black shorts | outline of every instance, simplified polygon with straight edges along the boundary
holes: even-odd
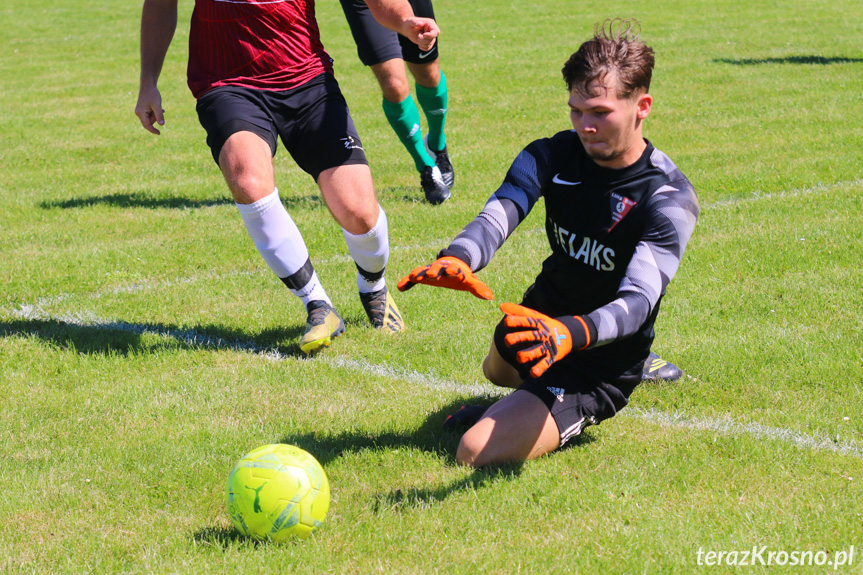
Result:
[[[538,378],[528,378],[518,389],[530,392],[545,403],[557,425],[560,436],[560,446],[565,445],[571,438],[579,435],[588,425],[596,425],[612,417],[627,405],[629,397],[634,389],[640,382],[640,376],[626,376],[611,382],[605,382],[593,376],[585,375],[576,380],[560,371],[553,370],[553,366]]]
[[[423,64],[435,61],[438,57],[438,40],[428,52],[421,52],[419,47],[408,39],[385,27],[376,21],[364,0],[341,0],[342,6],[356,44],[359,58],[364,65],[370,66],[398,58],[414,64]],[[416,16],[435,19],[431,0],[409,0]]]
[[[561,446],[589,425],[595,425],[612,417],[627,405],[629,397],[641,380],[641,369],[626,369],[626,366],[611,367],[603,373],[597,370],[595,365],[580,360],[579,351],[574,351],[555,363],[538,378],[533,378],[529,373],[530,365],[519,364],[516,359],[517,350],[506,346],[504,339],[507,332],[502,319],[496,326],[494,334],[494,344],[501,357],[518,371],[524,382],[519,388],[529,392],[540,398],[549,409],[559,429]],[[538,306],[531,305],[529,289],[522,304],[534,310]]]
[[[298,87],[283,91],[271,91],[229,86],[214,88],[199,98],[196,107],[199,119],[207,134],[207,143],[217,164],[220,152],[229,137],[238,131],[249,131],[258,135],[270,145],[273,156],[276,152],[277,137],[281,138],[283,145],[299,166],[316,180],[322,171],[342,165],[368,163],[346,102],[334,77],[325,73]]]

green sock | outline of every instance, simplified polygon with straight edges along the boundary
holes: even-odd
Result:
[[[428,144],[431,149],[439,151],[446,147],[444,128],[446,118],[448,95],[446,78],[442,71],[439,85],[434,88],[428,88],[416,84],[417,99],[425,114],[429,126],[428,133]]]
[[[412,98],[408,96],[405,100],[399,103],[393,103],[383,99],[382,107],[385,115],[396,134],[414,160],[417,170],[421,172],[426,166],[433,166],[434,162],[425,149],[422,137],[419,112]]]

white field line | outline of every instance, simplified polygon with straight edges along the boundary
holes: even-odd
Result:
[[[109,286],[91,292],[79,294],[61,293],[51,296],[37,299],[36,302],[19,304],[19,308],[0,310],[0,312],[19,316],[32,313],[37,315],[41,314],[46,307],[71,299],[78,298],[89,300],[95,300],[108,296],[139,293],[183,285],[191,285],[204,281],[218,281],[235,277],[250,276],[273,273],[264,265],[250,270],[232,270],[222,273],[207,272],[200,274],[164,280],[146,280],[134,283]],[[396,246],[391,248],[391,252],[398,251],[436,250],[441,248],[446,241],[442,240],[406,246]],[[319,265],[330,263],[354,263],[348,254],[338,254],[325,258],[316,258],[314,264]]]
[[[412,384],[441,391],[490,397],[502,395],[499,390],[483,382],[458,383],[439,378],[433,375],[383,364],[375,364],[362,360],[354,360],[327,354],[304,360],[248,341],[215,338],[192,330],[184,330],[100,319],[90,312],[80,312],[55,316],[44,309],[54,304],[77,297],[91,300],[110,295],[142,292],[205,281],[245,275],[249,276],[270,272],[263,266],[252,270],[234,270],[223,274],[209,273],[161,281],[146,281],[129,285],[111,286],[92,292],[78,295],[62,293],[51,297],[40,298],[34,303],[19,304],[19,308],[5,312],[22,319],[52,320],[83,327],[93,327],[138,334],[148,333],[176,339],[192,346],[210,349],[233,349],[276,361],[287,360],[320,362],[330,366]],[[789,429],[767,426],[752,422],[740,423],[729,419],[688,417],[682,414],[643,409],[631,406],[620,414],[640,419],[657,425],[718,433],[727,436],[749,436],[761,440],[774,440],[817,451],[828,451],[843,455],[863,458],[863,448],[856,442],[840,441],[821,434],[810,435]],[[754,192],[748,196],[706,204],[702,209],[721,208],[736,204],[762,200],[825,193],[839,188],[863,185],[862,179],[765,194]],[[435,241],[421,244],[393,247],[394,251],[409,251],[440,248],[444,241]],[[319,262],[352,262],[348,255],[334,255]],[[535,233],[543,233],[542,228],[536,228]]]
[[[747,436],[760,440],[770,440],[791,444],[802,449],[833,452],[840,455],[863,458],[863,447],[855,441],[841,441],[822,434],[808,434],[784,428],[768,426],[753,422],[737,422],[730,419],[690,417],[679,413],[669,413],[656,410],[629,406],[620,414],[663,426],[711,432],[726,436]]]
[[[863,186],[863,179],[857,179],[826,184],[818,184],[814,186],[803,188],[797,188],[769,193],[754,191],[745,196],[723,200],[715,201],[701,206],[702,210],[709,209],[719,209],[739,204],[782,198],[789,198],[821,194],[830,192],[839,189]]]
[[[55,317],[45,313],[35,313],[31,310],[15,313],[21,319],[52,320],[77,326],[133,333],[138,335],[149,334],[173,338],[192,346],[204,349],[230,349],[255,355],[268,360],[277,361],[291,360],[322,363],[328,366],[448,393],[455,393],[479,397],[499,397],[506,392],[487,383],[479,382],[463,383],[453,382],[430,374],[393,366],[385,363],[377,364],[362,360],[354,360],[326,353],[310,358],[302,358],[282,353],[276,349],[264,347],[250,341],[230,340],[208,336],[193,330],[172,329],[124,322],[101,320],[88,313],[70,314]],[[803,449],[832,452],[844,456],[863,458],[863,447],[854,441],[841,441],[822,434],[808,434],[784,428],[768,426],[753,422],[740,423],[726,418],[710,418],[690,417],[682,414],[630,406],[621,412],[621,416],[639,419],[654,425],[715,433],[725,436],[746,436],[759,440],[779,441]]]
[[[373,364],[364,360],[354,360],[330,354],[322,354],[309,358],[305,358],[283,353],[276,349],[259,345],[252,341],[213,337],[196,331],[100,319],[90,312],[66,314],[55,316],[31,306],[21,306],[23,308],[12,313],[16,317],[27,320],[56,321],[78,327],[95,328],[141,335],[148,334],[171,338],[193,347],[204,349],[227,349],[256,355],[269,360],[278,361],[291,360],[323,363],[329,366],[397,381],[410,383],[421,387],[448,392],[470,394],[476,396],[499,396],[500,392],[491,385],[478,382],[468,383],[458,383],[443,379],[431,374],[405,369],[384,364]]]
[[[200,281],[216,281],[233,277],[248,276],[270,273],[266,266],[260,266],[252,270],[232,270],[221,274],[207,273],[177,278],[172,280],[147,280],[132,284],[109,286],[89,293],[79,294],[62,293],[48,297],[40,298],[34,303],[24,303],[14,310],[2,310],[6,313],[19,314],[31,310],[36,313],[53,304],[77,297],[93,300],[108,296],[129,293],[136,293],[182,285],[194,284]],[[773,193],[752,192],[747,196],[714,202],[702,206],[702,210],[726,207],[737,204],[778,198],[802,196],[823,193],[846,187],[863,186],[863,178],[850,181],[819,185],[807,188],[794,189]],[[438,250],[448,241],[444,239],[436,239],[427,242],[402,246],[392,246],[390,251]],[[338,254],[325,258],[316,258],[315,264],[335,263],[352,263],[353,261],[348,254]],[[530,233],[545,234],[544,226],[540,226],[526,231]]]
[[[402,382],[408,382],[418,386],[431,389],[480,397],[497,397],[503,395],[502,391],[488,383],[477,382],[467,383],[458,383],[439,378],[431,374],[418,372],[414,370],[407,370],[387,364],[375,364],[362,360],[358,361],[336,356],[332,358],[320,356],[316,360],[321,360],[328,365]]]

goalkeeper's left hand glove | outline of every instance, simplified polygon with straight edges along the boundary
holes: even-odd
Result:
[[[522,364],[535,363],[530,370],[530,375],[535,378],[539,377],[555,362],[563,358],[574,349],[579,350],[584,349],[591,343],[592,321],[581,316],[565,316],[554,318],[523,306],[511,303],[505,303],[500,306],[505,315],[504,322],[509,332],[505,337],[506,346],[515,347],[524,344],[533,344],[516,352],[516,360]]]
[[[456,257],[441,257],[431,264],[417,267],[406,276],[400,280],[397,286],[400,291],[405,291],[420,283],[430,285],[469,292],[478,298],[489,300],[494,298],[491,289],[474,275],[469,265]]]

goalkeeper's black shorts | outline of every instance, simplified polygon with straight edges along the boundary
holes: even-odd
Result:
[[[506,346],[504,339],[507,332],[502,319],[496,327],[494,334],[494,344],[501,357],[518,371],[524,382],[519,389],[532,393],[546,404],[559,429],[561,447],[572,437],[579,435],[586,426],[597,424],[612,417],[627,405],[629,397],[641,380],[643,362],[637,369],[609,365],[605,373],[598,371],[595,363],[588,361],[578,351],[574,351],[549,367],[539,378],[530,377],[529,370],[532,364],[519,364],[516,360],[516,350]],[[529,289],[521,305],[549,314],[553,310],[545,310],[530,299],[538,294]]]
[[[599,381],[580,380],[579,385],[570,385],[566,388],[556,386],[554,374],[549,369],[539,379],[530,378],[523,383],[519,389],[530,392],[545,403],[556,423],[560,434],[560,445],[562,446],[573,437],[578,436],[588,425],[597,425],[603,421],[612,417],[627,405],[629,396],[640,381],[640,376],[625,376],[632,381],[619,380],[614,383]]]

